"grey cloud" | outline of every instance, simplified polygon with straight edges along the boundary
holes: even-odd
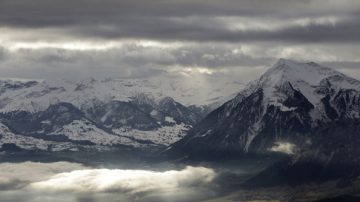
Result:
[[[333,64],[342,67],[356,66],[350,62],[358,61],[360,38],[360,0],[246,0],[242,1],[228,0],[174,0],[170,1],[158,0],[73,0],[69,1],[51,0],[0,0],[0,44],[6,48],[0,50],[0,70],[2,76],[39,78],[76,77],[144,77],[155,75],[174,67],[183,68],[204,67],[214,72],[222,70],[237,72],[246,71],[260,67],[268,67],[279,57],[287,57],[297,60],[314,60],[318,62],[350,61],[348,64]],[[71,44],[76,42],[95,43],[99,44],[111,42],[120,43],[120,47],[101,51],[91,50],[78,50],[62,49],[61,44],[66,43]],[[21,41],[33,45],[37,42],[43,42],[49,44],[57,44],[59,48],[22,49],[15,51],[8,51]],[[181,45],[172,47],[143,46],[135,44],[127,44],[138,40],[145,41],[151,40],[164,44],[175,42]],[[251,46],[249,50],[233,51],[243,46]]]
[[[40,164],[29,162],[19,164],[5,163],[1,163],[0,166],[1,171],[0,178],[0,191],[9,190],[16,190],[21,189],[28,185],[31,181],[38,179],[44,179],[58,172],[62,172],[74,169],[78,169],[83,168],[80,164],[75,164],[77,163],[72,164],[64,162],[59,162],[51,164],[44,166]],[[37,171],[37,172],[29,176],[29,167]]]
[[[1,62],[7,58],[7,53],[6,49],[0,46],[0,62]]]
[[[359,19],[360,15],[352,17],[355,19],[349,19],[343,20],[334,24],[318,24],[312,23],[305,25],[301,25],[290,23],[285,27],[272,30],[234,30],[223,22],[219,21],[215,18],[206,18],[184,19],[180,20],[175,18],[154,18],[142,17],[122,19],[118,22],[114,23],[104,22],[85,24],[75,26],[71,26],[61,29],[55,29],[53,32],[61,33],[66,36],[77,39],[85,38],[90,39],[105,39],[109,40],[128,39],[145,39],[167,41],[172,41],[217,42],[238,42],[261,41],[269,41],[292,42],[298,43],[301,42],[360,42],[360,23]],[[51,37],[52,32],[48,32],[47,35],[43,35],[44,38]],[[32,30],[36,33],[38,30]],[[273,19],[275,21],[281,19]]]
[[[186,45],[174,48],[167,48],[145,47],[132,44],[128,44],[118,48],[111,49],[104,51],[81,51],[49,48],[47,49],[21,49],[10,54],[7,60],[0,64],[0,69],[2,73],[2,77],[52,78],[56,78],[79,77],[145,77],[159,74],[173,67],[185,68],[202,67],[215,70],[224,69],[233,69],[243,66],[247,67],[269,65],[273,62],[272,58],[262,56],[254,57],[251,55],[243,53],[234,53],[233,49],[240,46],[234,46],[220,45],[215,46],[209,45]]]
[[[123,1],[107,0],[103,1],[95,0],[86,1],[82,0],[71,1],[39,0],[30,1],[20,0],[2,0],[0,8],[0,24],[6,27],[21,28],[57,28],[56,32],[61,32],[70,36],[81,38],[85,37],[111,39],[134,38],[163,40],[210,41],[251,41],[266,40],[298,42],[341,41],[359,41],[359,20],[360,3],[356,1],[350,1],[340,4],[330,0],[326,2],[317,0],[289,1],[280,0],[264,1],[235,1],[231,0],[221,1],[182,1],[178,0],[170,1],[155,0],[150,2],[142,0],[127,0]],[[333,16],[347,18],[345,22],[339,22],[336,26],[311,24],[307,26],[291,25],[280,30],[266,31],[248,31],[232,30],[216,18],[223,16],[243,16],[277,20],[293,20],[297,18]]]
[[[330,43],[339,42],[360,42],[360,21],[356,20],[348,20],[350,21],[341,22],[334,25],[329,24],[327,25],[323,25],[311,24],[305,27],[297,26],[288,27],[278,31],[266,33],[252,33],[253,39],[258,40],[266,39],[270,40],[281,41],[309,42],[332,42]]]
[[[330,67],[334,67],[342,69],[349,69],[360,70],[360,61],[340,61],[338,62],[326,62],[323,64]]]
[[[26,184],[26,183],[18,179],[13,179],[5,178],[3,175],[0,179],[0,190],[14,190],[22,188],[27,185]]]
[[[315,45],[287,46],[283,44],[275,43],[245,44],[237,43],[231,44],[223,43],[205,44],[207,43],[184,44],[180,46],[162,48],[149,46],[149,47],[142,46],[135,43],[127,43],[119,47],[101,51],[91,50],[84,51],[52,48],[42,49],[21,49],[7,53],[6,60],[0,62],[1,77],[49,78],[67,78],[71,77],[74,79],[88,77],[102,78],[113,77],[146,77],[160,74],[173,68],[183,69],[200,67],[209,69],[215,73],[214,76],[227,76],[220,74],[215,74],[217,72],[225,71],[238,76],[239,81],[251,79],[243,76],[253,69],[254,73],[253,80],[262,70],[256,69],[256,67],[269,67],[280,57],[288,57],[297,60],[315,61],[339,69],[352,66],[356,70],[356,63],[359,50],[351,45],[340,45],[336,44],[328,45]]]
[[[329,14],[339,10],[353,10],[354,6],[346,6],[350,3],[359,5],[358,1],[348,1],[343,4],[335,4],[336,8],[334,10],[334,5],[320,0],[270,0],[246,0],[242,1],[224,0],[220,2],[215,0],[174,0],[170,1],[154,0],[150,2],[145,0],[124,0],[120,1],[114,0],[78,0],[70,1],[48,0],[35,0],[31,1],[23,0],[2,0],[0,3],[0,18],[2,23],[12,25],[41,27],[41,26],[74,24],[88,22],[93,23],[101,21],[103,22],[123,20],[130,16],[135,18],[140,17],[160,17],[209,16],[222,16],[226,15],[235,16],[257,16],[261,15],[268,16],[278,15],[283,16],[304,16],[304,12],[308,17],[311,13],[315,15]],[[285,12],[281,12],[285,9],[292,12]]]
[[[272,61],[272,58],[262,56],[256,57],[255,56],[242,53],[234,53],[233,50],[238,46],[229,46],[223,45],[217,44],[219,45],[206,45],[188,46],[181,48],[175,50],[171,52],[176,58],[176,64],[187,67],[195,67],[193,66],[212,68],[223,68],[245,66],[249,66],[270,65]],[[237,48],[241,48],[240,44]]]
[[[339,61],[337,62],[325,62],[324,65],[333,68],[335,68],[349,76],[356,79],[360,80],[360,61]]]
[[[358,61],[341,61],[337,62],[326,62],[325,65],[329,67],[336,68],[340,71],[353,78],[360,80],[360,62]]]

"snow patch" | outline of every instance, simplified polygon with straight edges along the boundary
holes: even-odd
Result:
[[[158,115],[158,111],[156,110],[152,110],[150,114],[152,116],[157,116]]]
[[[4,145],[5,144],[14,144],[19,147],[26,150],[47,150],[54,151],[71,150],[75,148],[75,145],[68,143],[58,142],[48,141],[40,139],[27,136],[19,135],[12,133],[8,127],[1,123],[0,124],[0,146]]]
[[[176,123],[176,122],[173,118],[173,117],[166,116],[165,119],[166,122],[171,123]]]

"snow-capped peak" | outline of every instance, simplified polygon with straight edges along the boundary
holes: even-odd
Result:
[[[360,82],[341,73],[328,67],[324,67],[316,63],[312,62],[299,62],[291,60],[285,59],[279,59],[277,63],[273,66],[266,72],[263,74],[256,84],[256,88],[262,88],[266,96],[272,98],[277,97],[274,95],[274,91],[277,92],[285,85],[290,84],[292,88],[299,91],[305,95],[312,103],[319,99],[314,97],[314,89],[324,85],[331,85],[331,88],[335,90],[346,89],[353,89],[357,90],[360,89]]]
[[[335,95],[339,92],[346,90],[360,91],[360,81],[347,76],[331,68],[325,67],[313,62],[301,62],[285,59],[280,59],[257,80],[248,84],[246,88],[241,92],[238,95],[232,102],[232,106],[236,106],[240,102],[246,97],[255,92],[261,90],[264,96],[263,101],[263,106],[271,105],[276,106],[285,111],[296,109],[294,108],[289,108],[284,106],[284,101],[296,91],[302,94],[315,108],[312,113],[314,120],[323,117],[324,111],[322,104],[322,99],[331,92],[331,95]]]
[[[298,62],[293,60],[285,59],[279,59],[260,79],[260,83],[264,83],[264,85],[271,86],[285,82],[297,83],[298,82],[305,82],[310,85],[317,85],[324,79],[333,76],[337,75],[342,77],[346,77],[345,75],[330,68],[322,66],[316,63],[312,62]]]

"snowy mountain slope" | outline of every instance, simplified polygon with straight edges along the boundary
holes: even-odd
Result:
[[[94,120],[98,125],[103,125],[107,128],[111,128],[130,127],[135,129],[146,130],[157,129],[161,125],[157,121],[151,117],[151,115],[142,110],[132,103],[119,101],[111,101],[105,104],[93,107],[86,110],[86,113],[90,119]]]
[[[326,118],[325,111],[322,99],[329,93],[333,94],[341,93],[344,91],[349,90],[353,92],[356,92],[360,90],[360,82],[330,68],[324,67],[312,62],[306,63],[301,63],[291,60],[279,59],[277,63],[260,77],[258,80],[251,82],[233,99],[229,105],[234,106],[240,102],[246,97],[258,90],[261,89],[264,96],[263,105],[270,105],[278,107],[283,111],[290,110],[295,110],[295,108],[287,107],[285,101],[290,96],[288,95],[296,91],[300,93],[312,104],[315,109],[312,113],[314,119]]]
[[[302,63],[290,60],[281,59],[257,80],[251,83],[233,99],[212,112],[204,119],[193,127],[183,139],[171,146],[169,151],[173,153],[181,153],[186,150],[185,155],[201,153],[206,155],[211,153],[232,152],[246,153],[251,152],[267,152],[271,151],[280,144],[293,145],[293,149],[300,148],[311,143],[312,137],[317,130],[330,124],[345,120],[356,120],[360,118],[360,82],[332,69],[313,63]]]
[[[155,144],[160,145],[168,146],[184,137],[189,128],[189,126],[184,124],[175,124],[177,125],[167,126],[163,126],[158,129],[159,130],[153,131],[144,131],[135,129],[123,128],[114,129],[111,131],[118,135],[124,137],[126,137],[147,142],[151,142]]]
[[[25,111],[17,111],[0,114],[0,122],[4,128],[0,132],[0,144],[12,143],[23,149],[49,150],[53,151],[75,149],[89,149],[102,150],[108,148],[115,148],[124,146],[135,148],[141,148],[162,147],[174,142],[183,137],[184,133],[190,126],[181,123],[177,123],[170,117],[164,115],[165,122],[170,122],[166,124],[159,123],[148,114],[141,111],[136,106],[126,102],[113,101],[100,107],[90,119],[80,110],[71,104],[62,102],[49,106],[46,110],[33,113]],[[51,149],[55,143],[62,145],[71,145],[69,146],[61,146],[57,150]],[[155,128],[150,127],[150,129],[148,123]],[[25,141],[29,142],[24,146]]]
[[[264,94],[266,104],[271,105],[278,106],[283,110],[294,110],[295,108],[287,107],[285,101],[292,89],[293,89],[302,94],[315,108],[311,114],[313,119],[321,119],[326,117],[326,110],[324,107],[322,99],[328,95],[336,95],[346,90],[359,91],[360,89],[360,82],[341,73],[329,68],[323,67],[315,63],[300,63],[290,60],[280,59],[275,65],[262,76],[258,82],[257,87],[262,89]]]
[[[24,80],[26,81],[10,80],[1,80],[0,78],[0,95],[6,92],[6,91],[17,90],[27,88],[29,88],[33,86],[38,84],[38,82],[36,81],[30,81]]]
[[[95,144],[100,145],[108,145],[110,146],[119,144],[120,145],[128,145],[139,146],[140,144],[135,141],[128,138],[121,137],[110,134],[98,128],[90,122],[86,120],[82,119],[80,120],[76,120],[62,127],[51,133],[47,134],[48,136],[55,135],[63,135],[70,139],[68,140],[81,141],[88,141]]]
[[[48,141],[41,139],[26,136],[14,134],[8,127],[1,123],[0,124],[0,146],[3,147],[3,145],[15,145],[20,148],[22,149],[29,150],[44,150],[55,151],[72,150],[76,150],[76,145],[75,145],[71,143],[61,143],[53,141]]]
[[[165,121],[169,122],[169,123],[173,122],[184,123],[188,125],[192,125],[196,123],[199,119],[198,115],[190,109],[175,101],[173,98],[169,97],[165,97],[159,101],[158,110],[163,112],[169,115]]]

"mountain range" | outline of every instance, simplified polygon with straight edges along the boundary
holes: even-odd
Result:
[[[188,158],[197,157],[203,159],[227,155],[257,155],[280,154],[292,157],[291,165],[315,160],[322,165],[337,163],[347,164],[358,161],[358,135],[360,119],[360,81],[327,67],[311,62],[299,62],[281,58],[258,79],[244,86],[239,82],[227,82],[202,89],[194,83],[183,82],[183,78],[177,79],[167,77],[148,79],[111,79],[101,80],[89,79],[78,82],[68,81],[63,79],[54,81],[0,80],[0,140],[1,150],[12,150],[71,151],[88,150],[101,151],[122,148],[162,151],[173,158]]]
[[[211,110],[224,102],[237,91],[233,89],[243,88],[242,84],[238,82],[218,81],[217,85],[209,86],[203,90],[202,83],[192,82],[188,79],[183,77],[172,77],[167,74],[146,79],[106,79],[102,80],[88,79],[77,82],[64,79],[54,80],[32,80],[4,79],[0,80],[0,144],[4,150],[39,150],[43,151],[90,150],[105,150],[127,147],[139,149],[160,148],[167,146],[183,137],[188,130]],[[220,89],[229,89],[221,92]]]

